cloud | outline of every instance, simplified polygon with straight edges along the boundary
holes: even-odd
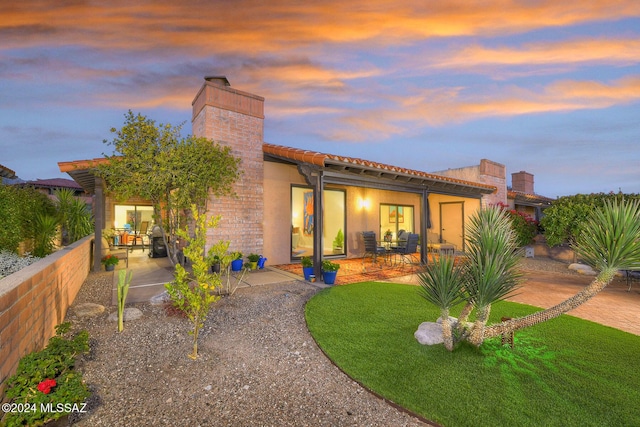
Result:
[[[452,68],[467,72],[477,72],[488,69],[493,69],[497,66],[552,66],[556,68],[567,64],[582,65],[606,64],[619,66],[636,64],[640,62],[640,40],[634,39],[593,39],[589,38],[557,42],[534,43],[525,45],[520,48],[509,47],[489,48],[478,45],[468,46],[456,52],[449,52],[445,55],[431,59],[429,66],[440,68]]]

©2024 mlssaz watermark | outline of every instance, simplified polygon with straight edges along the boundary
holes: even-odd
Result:
[[[42,403],[38,404],[34,403],[6,403],[2,404],[2,411],[6,413],[25,413],[32,412],[55,413],[86,413],[86,403]]]

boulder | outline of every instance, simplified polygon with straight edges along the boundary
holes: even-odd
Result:
[[[99,304],[91,303],[82,303],[74,307],[73,311],[79,318],[97,316],[105,311],[105,307]]]
[[[578,263],[571,263],[568,268],[571,270],[578,272],[576,273],[592,276],[596,276],[597,272],[587,265]]]
[[[442,327],[440,323],[432,322],[422,322],[417,330],[414,334],[414,336],[419,343],[423,345],[431,345],[440,344],[444,342],[442,332]]]

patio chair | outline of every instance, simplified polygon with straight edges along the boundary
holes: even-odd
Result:
[[[142,251],[144,252],[145,243],[144,241],[145,237],[147,240],[147,244],[149,244],[150,240],[148,233],[149,221],[142,221],[140,225],[140,230],[131,237],[132,241],[132,251],[137,241],[141,241],[140,242],[142,246]]]
[[[395,255],[400,255],[403,266],[407,263],[411,264],[413,263],[417,263],[417,261],[414,257],[414,255],[417,251],[419,240],[419,234],[408,234],[407,240],[405,245],[402,245],[391,247],[391,252],[395,259]]]
[[[380,255],[386,255],[387,251],[385,247],[379,246],[376,237],[375,232],[371,231],[366,231],[362,233],[365,249],[362,260],[363,266],[364,266],[365,257],[369,256],[372,258],[372,262],[376,264],[377,256]]]

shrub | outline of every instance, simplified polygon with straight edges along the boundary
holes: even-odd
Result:
[[[565,243],[573,244],[580,233],[590,213],[596,209],[603,207],[606,201],[612,201],[633,200],[640,199],[640,194],[633,194],[613,193],[604,194],[606,193],[581,194],[561,197],[554,201],[551,206],[544,211],[544,215],[540,224],[543,229],[548,246],[556,246]]]
[[[7,426],[40,425],[59,418],[70,413],[74,409],[83,410],[83,403],[90,394],[82,379],[82,374],[74,370],[76,359],[78,355],[89,352],[88,337],[88,331],[81,331],[74,338],[68,337],[70,323],[64,323],[56,326],[56,335],[51,338],[46,348],[38,352],[30,353],[21,359],[16,373],[8,379],[6,395],[14,403],[27,405],[33,410],[7,413],[4,421]],[[66,404],[62,407],[56,406],[61,403]],[[51,411],[41,410],[49,407]],[[71,407],[75,404],[76,408]]]
[[[538,233],[538,222],[529,215],[523,212],[517,211],[514,209],[509,209],[505,204],[498,204],[503,210],[507,211],[510,217],[512,227],[516,235],[516,244],[520,247],[531,244],[534,238]]]

